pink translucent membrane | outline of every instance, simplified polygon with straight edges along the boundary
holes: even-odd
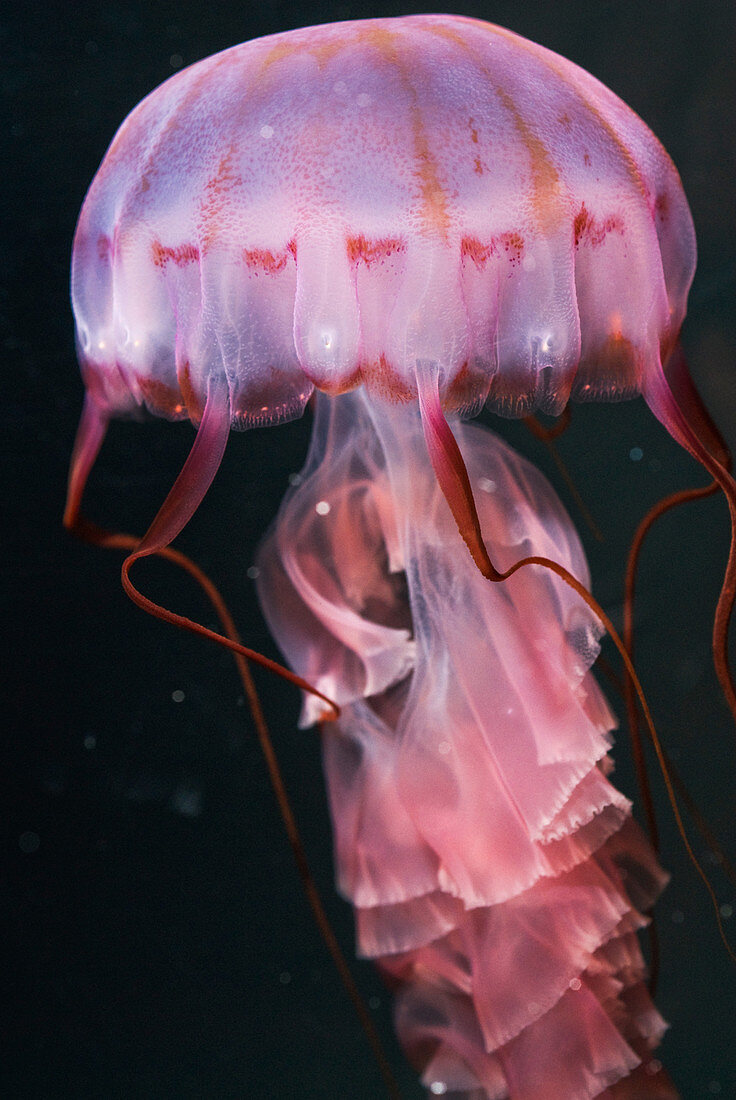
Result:
[[[583,600],[550,569],[529,565],[499,584],[488,583],[467,551],[503,572],[527,555],[543,555],[588,586],[587,564],[569,519],[543,477],[493,435],[458,420],[486,402],[505,415],[560,411],[569,399],[620,398],[642,392],[662,423],[736,495],[722,464],[720,443],[675,356],[663,367],[680,327],[696,258],[692,225],[677,173],[655,137],[621,101],[576,66],[500,28],[454,16],[419,16],[309,28],[237,46],[176,75],[139,105],[117,133],[85,200],[74,243],[72,290],[80,358],[88,395],[72,466],[66,522],[78,525],[81,494],[109,418],[141,409],[200,424],[191,457],[132,560],[164,547],[187,522],[213,478],[230,427],[289,420],[318,389],[314,438],[301,486],[290,494],[260,555],[260,596],[277,641],[297,673],[343,709],[340,720],[323,728],[339,887],[355,906],[360,953],[375,958],[397,990],[397,1025],[402,1042],[433,1092],[473,1100],[672,1100],[676,1093],[650,1054],[665,1027],[646,994],[636,933],[665,878],[633,825],[628,801],[609,783],[612,716],[589,671],[598,651],[599,622]],[[324,717],[324,702],[305,696],[303,725]],[[733,585],[729,574],[719,610],[724,639]]]
[[[281,422],[300,414],[314,386],[333,394],[364,384],[396,401],[414,395],[417,363],[439,363],[444,407],[475,409],[486,400],[504,415],[559,411],[569,399],[620,398],[651,389],[681,324],[696,257],[692,224],[676,171],[661,146],[637,116],[599,82],[568,61],[501,28],[470,19],[432,15],[319,26],[249,42],[209,58],[172,77],[134,109],[115,137],[84,203],[75,238],[71,281],[79,350],[87,386],[99,407],[112,416],[146,406],[158,414],[200,420],[211,374],[227,377],[234,425]]]
[[[339,889],[356,907],[359,952],[374,958],[397,988],[396,1017],[399,1037],[433,1092],[482,1100],[588,1100],[595,1097],[677,1097],[651,1055],[665,1027],[643,986],[644,966],[635,934],[666,879],[630,817],[630,804],[608,781],[611,714],[589,670],[598,652],[599,623],[579,597],[549,570],[534,565],[492,585],[475,568],[429,466],[418,405],[377,401],[360,392],[317,401],[313,443],[299,486],[291,490],[259,555],[259,595],[272,631],[295,670],[342,705],[340,720],[323,727],[324,756],[333,824]],[[587,566],[578,538],[558,499],[540,473],[487,430],[455,423],[455,435],[465,460],[488,553],[501,571],[528,554],[550,557],[588,584]],[[321,709],[305,695],[303,724],[319,719]]]

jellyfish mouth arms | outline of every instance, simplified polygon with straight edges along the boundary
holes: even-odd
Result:
[[[535,555],[521,558],[502,573],[495,567],[485,546],[468,474],[461,452],[442,410],[439,393],[437,364],[418,363],[416,371],[417,390],[427,450],[439,485],[476,566],[489,581],[502,582],[526,566],[537,565],[550,570],[578,594],[599,620],[618,650],[639,702],[657,758],[678,830],[690,860],[704,884],[712,903],[721,939],[730,957],[736,962],[736,952],[726,935],[715,890],[695,853],[686,831],[663,749],[640,681],[627,648],[610,618],[582,583],[565,567],[551,559]],[[729,472],[716,455],[718,432],[711,424],[709,441],[713,450],[701,442],[682,412],[662,372],[659,388],[645,395],[651,408],[677,441],[687,448],[713,475],[726,493],[731,514],[733,534],[726,575],[718,606],[714,631],[714,653],[717,672],[732,711],[736,716],[736,700],[727,658],[727,630],[736,592],[736,486]]]

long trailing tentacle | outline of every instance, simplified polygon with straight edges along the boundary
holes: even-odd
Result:
[[[718,490],[717,482],[706,486],[678,491],[659,501],[642,519],[636,531],[629,551],[625,579],[623,615],[624,619],[623,640],[632,661],[634,660],[634,607],[637,570],[642,547],[646,536],[657,519],[681,504],[707,497]],[[659,831],[641,737],[636,695],[631,677],[625,674],[622,687],[627,717],[628,734],[637,778],[637,784],[646,820],[649,839],[656,853],[660,854]],[[703,815],[693,816],[693,800],[684,793],[684,788],[668,756],[663,749],[668,771],[674,787],[694,818],[696,826],[713,851],[721,850],[710,843],[711,831],[704,832]],[[648,927],[650,950],[650,992],[654,991],[658,980],[660,954],[656,921],[652,919]]]
[[[459,530],[478,569],[488,580],[496,583],[504,581],[526,566],[537,565],[550,570],[577,593],[599,620],[618,650],[635,690],[657,757],[678,830],[691,862],[701,878],[710,897],[720,935],[730,957],[736,962],[736,953],[726,937],[718,902],[713,888],[693,849],[684,825],[665,757],[642,686],[626,647],[610,618],[583,584],[563,566],[551,559],[536,555],[524,557],[502,572],[495,567],[484,543],[469,476],[460,449],[446,420],[440,402],[437,371],[423,364],[416,372],[418,396],[427,450],[439,485]]]
[[[220,633],[162,606],[145,596],[130,580],[130,570],[138,559],[153,555],[172,557],[164,551],[193,515],[207,491],[220,464],[229,432],[229,408],[226,390],[213,381],[193,446],[181,472],[145,535],[133,545],[126,543],[125,548],[131,550],[122,565],[122,584],[128,596],[143,610],[161,620],[216,642],[322,700],[328,708],[320,720],[329,721],[339,717],[339,707],[328,697],[289,669],[241,643],[226,632]],[[81,511],[82,496],[87,479],[106,432],[109,417],[87,395],[73,450],[63,524],[76,536],[95,545],[123,548],[116,533],[107,531],[87,519]]]
[[[688,451],[706,470],[722,490],[728,504],[731,528],[730,549],[714,617],[713,634],[713,658],[717,676],[730,710],[736,723],[736,691],[728,657],[728,633],[736,595],[736,483],[731,473],[731,456],[721,436],[704,407],[693,384],[681,351],[677,348],[666,364],[649,381],[643,395],[650,408],[676,441]]]
[[[64,523],[71,532],[94,545],[128,552],[121,571],[125,590],[137,605],[154,616],[215,641],[231,649],[248,702],[272,786],[307,900],[318,928],[351,1001],[373,1053],[389,1097],[400,1100],[399,1089],[375,1027],[329,921],[310,868],[248,662],[252,660],[323,700],[338,717],[339,709],[334,702],[296,674],[243,645],[228,606],[214,583],[189,557],[169,545],[191,517],[207,491],[220,464],[229,430],[229,407],[220,387],[213,385],[210,391],[195,441],[185,465],[143,539],[125,533],[108,531],[87,520],[80,511],[86,481],[104,438],[109,419],[87,395],[72,458]],[[208,598],[222,625],[222,635],[176,614],[148,599],[134,586],[129,576],[130,567],[138,558],[155,555],[172,562],[192,576]]]
[[[375,1058],[389,1095],[394,1100],[400,1100],[400,1093],[380,1039],[327,916],[309,864],[299,828],[296,822],[272,740],[246,656],[249,650],[241,645],[239,634],[226,602],[210,578],[186,555],[172,547],[166,546],[156,551],[157,555],[181,568],[193,578],[208,598],[219,619],[225,636],[234,643],[233,655],[249,707],[274,793],[303,888],[315,921],[345,988],[354,1006]],[[107,548],[134,552],[141,540],[127,533],[104,532],[104,540],[98,544]]]
[[[634,658],[634,604],[636,589],[636,576],[643,543],[654,523],[662,516],[679,505],[708,497],[717,491],[719,487],[715,481],[705,486],[678,491],[660,500],[642,519],[636,531],[630,547],[626,571],[624,597],[624,620],[623,639],[630,656]],[[650,838],[655,851],[659,852],[658,830],[640,736],[635,691],[628,675],[624,680],[623,688],[632,753],[637,775],[637,781],[645,812]]]

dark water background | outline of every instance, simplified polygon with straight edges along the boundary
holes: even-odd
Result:
[[[228,655],[146,618],[121,594],[116,555],[76,544],[60,528],[66,469],[83,394],[75,363],[67,284],[71,235],[84,192],[118,124],[142,96],[180,67],[238,41],[304,24],[400,12],[391,5],[191,3],[125,1],[117,3],[15,0],[0,12],[5,152],[2,161],[0,428],[3,568],[3,859],[0,898],[12,991],[2,998],[11,1015],[0,1057],[0,1095],[15,1098],[378,1098],[384,1094],[375,1067],[306,907]],[[736,444],[734,337],[736,271],[734,102],[735,14],[731,3],[498,2],[456,5],[456,10],[506,25],[581,63],[621,95],[658,133],[680,169],[696,222],[701,258],[683,338],[693,371],[724,433]],[[666,519],[648,544],[641,577],[638,662],[662,736],[702,808],[734,854],[734,734],[710,669],[709,626],[728,544],[724,503],[710,500]],[[657,911],[663,945],[659,1005],[672,1025],[661,1053],[686,1098],[736,1097],[734,969],[721,945],[704,891],[686,858],[655,779],[663,825],[663,858],[674,878]],[[672,489],[704,480],[637,401],[624,406],[578,409],[560,449],[607,538],[603,548],[588,540],[596,594],[615,616],[620,608],[622,561],[634,524],[649,504]],[[234,437],[214,487],[180,543],[222,584],[250,644],[272,654],[246,572],[258,540],[307,444],[306,422]],[[86,510],[102,523],[142,533],[177,473],[193,436],[190,427],[153,424],[113,426],[90,484]],[[298,700],[277,681],[257,677],[316,876],[346,951],[352,955],[351,913],[334,894],[317,736],[294,729]],[[356,976],[381,1028],[407,1100],[423,1095],[392,1039],[388,998],[368,965],[355,964]],[[181,579],[153,566],[147,589],[177,608],[207,615]],[[560,482],[543,450],[519,427],[503,423],[500,431]],[[634,795],[628,748],[622,733],[617,751],[619,784]],[[721,903],[736,907],[735,888],[709,863]],[[724,922],[736,939],[736,917]]]

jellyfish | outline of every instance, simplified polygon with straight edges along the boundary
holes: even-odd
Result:
[[[125,588],[142,606],[159,611],[130,580],[136,559],[164,551],[192,516],[216,474],[230,430],[288,422],[313,405],[313,436],[307,461],[259,552],[259,595],[266,619],[304,694],[300,724],[320,726],[340,892],[354,905],[358,952],[376,962],[394,992],[397,1035],[429,1092],[474,1100],[619,1100],[678,1096],[654,1052],[666,1025],[650,999],[638,934],[667,878],[611,777],[612,713],[591,672],[603,630],[616,631],[591,596],[586,558],[571,521],[544,476],[488,429],[468,422],[483,406],[502,417],[559,416],[570,402],[644,397],[654,414],[724,489],[735,515],[727,452],[698,398],[676,346],[696,259],[693,226],[677,171],[651,132],[617,97],[576,65],[499,27],[462,17],[433,15],[339,23],[293,31],[236,46],[174,75],[135,109],[119,129],[88,192],[73,241],[72,294],[86,399],[71,468],[66,523],[102,542],[80,510],[83,489],[111,417],[153,415],[191,420],[198,430],[189,458],[154,521],[122,567]],[[713,629],[720,683],[733,704],[725,641],[736,572],[732,553]]]

